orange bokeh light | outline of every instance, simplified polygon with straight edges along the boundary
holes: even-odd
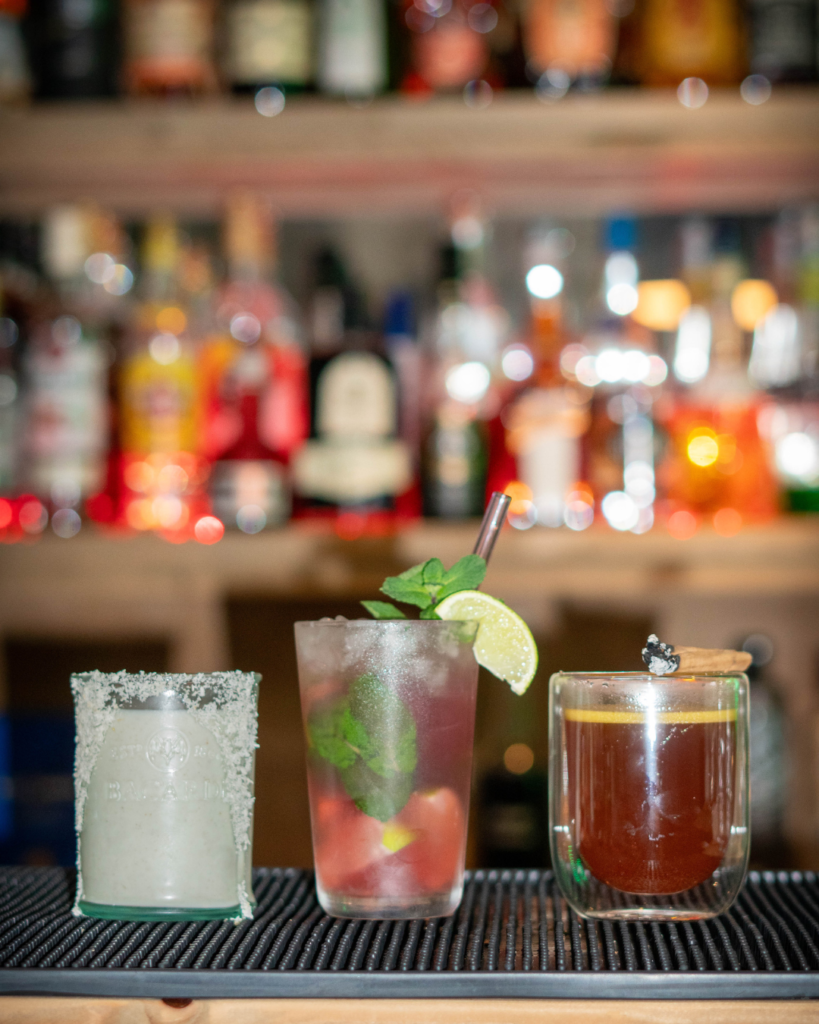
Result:
[[[631,316],[640,324],[653,330],[672,331],[678,327],[681,317],[691,305],[691,295],[685,284],[681,281],[673,279],[643,281],[638,284],[638,303]]]
[[[166,307],[159,311],[156,316],[156,326],[160,331],[178,335],[184,332],[187,325],[187,319],[185,313],[177,307]]]
[[[4,529],[11,523],[12,517],[12,508],[10,503],[4,499],[0,499],[0,529]]]
[[[526,515],[532,501],[533,493],[530,487],[521,481],[511,481],[505,488],[504,493],[512,499],[509,507],[508,516]]]
[[[731,303],[732,314],[736,323],[745,330],[752,331],[777,304],[778,300],[777,292],[767,280],[747,279],[738,283],[732,292]]]
[[[742,516],[735,508],[725,507],[716,512],[713,517],[713,525],[715,532],[722,536],[727,537],[733,536],[737,534],[741,531],[743,524]]]
[[[698,528],[698,521],[695,515],[686,510],[678,510],[671,515],[668,520],[666,525],[669,533],[676,539],[687,539],[694,535]]]
[[[194,535],[197,541],[203,544],[209,545],[217,543],[222,538],[225,529],[223,523],[217,518],[213,516],[203,516],[196,523],[194,527]]]

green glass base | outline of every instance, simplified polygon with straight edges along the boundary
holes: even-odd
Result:
[[[78,906],[83,914],[90,917],[106,919],[142,921],[191,921],[233,919],[241,916],[241,909],[238,904],[231,907],[193,909],[173,907],[139,907],[98,904],[80,900]]]

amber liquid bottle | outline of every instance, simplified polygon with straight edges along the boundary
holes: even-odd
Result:
[[[636,47],[632,57],[634,77],[643,84],[653,86],[677,86],[684,79],[690,77],[702,78],[708,85],[728,85],[738,83],[745,73],[745,41],[741,10],[737,0],[641,0],[629,20],[635,25]]]
[[[216,91],[217,77],[214,62],[214,6],[211,0],[124,0],[124,56],[123,69],[124,87],[129,94],[167,96],[200,94]]]

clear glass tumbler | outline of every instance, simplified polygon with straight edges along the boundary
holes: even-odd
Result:
[[[748,724],[748,680],[743,674],[658,677],[646,674],[610,673],[557,673],[550,680],[550,843],[556,878],[565,898],[579,913],[596,918],[631,920],[678,920],[707,918],[725,911],[736,898],[745,876],[749,849]]]
[[[318,898],[325,911],[336,916],[398,919],[450,915],[462,896],[478,671],[472,648],[478,623],[409,620],[324,620],[295,623],[301,700],[308,748],[307,770]]]
[[[76,722],[75,787],[78,879],[75,914],[130,920],[191,920],[251,917],[254,903],[251,878],[258,674],[231,672],[192,675],[90,672],[71,676]]]

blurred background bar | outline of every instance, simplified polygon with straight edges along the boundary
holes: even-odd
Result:
[[[0,861],[34,864],[73,862],[71,670],[261,671],[255,861],[309,866],[311,853],[292,622],[327,615],[357,616],[385,578],[435,554],[449,564],[471,550],[488,494],[499,489],[513,500],[485,585],[528,619],[541,647],[539,678],[522,699],[488,676],[480,684],[469,866],[546,865],[547,680],[551,671],[638,669],[644,638],[752,651],[753,867],[819,869],[819,13],[814,0],[720,0],[691,4],[635,0],[0,0]]]

